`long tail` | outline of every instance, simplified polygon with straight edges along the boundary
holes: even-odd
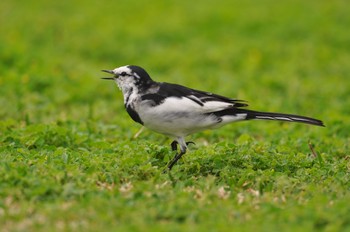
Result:
[[[309,124],[319,126],[325,126],[323,122],[320,120],[309,117],[291,114],[278,113],[264,112],[255,111],[243,109],[237,109],[238,111],[242,111],[238,113],[243,113],[247,114],[246,119],[247,120],[255,119],[260,120],[274,120],[291,122],[295,122]]]

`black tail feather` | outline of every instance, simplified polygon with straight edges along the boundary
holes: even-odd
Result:
[[[261,120],[274,120],[291,122],[295,122],[309,124],[319,126],[325,126],[323,122],[320,120],[309,117],[291,114],[278,113],[264,112],[255,111],[243,109],[239,109],[240,113],[247,113],[246,120],[254,119]]]

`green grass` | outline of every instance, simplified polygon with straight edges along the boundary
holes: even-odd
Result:
[[[349,154],[350,110],[350,16],[348,2],[344,0],[324,1],[278,0],[248,1],[152,1],[119,1],[114,3],[107,1],[18,1],[0,1],[0,228],[4,231],[283,231],[350,231],[350,158]],[[251,109],[299,114],[323,119],[327,128],[295,124],[255,121],[232,124],[217,130],[198,133],[187,139],[197,142],[169,174],[162,174],[163,169],[174,154],[169,148],[170,139],[146,130],[135,140],[132,136],[141,128],[129,118],[123,107],[122,95],[113,83],[100,80],[105,75],[99,70],[114,68],[126,64],[136,64],[146,68],[155,80],[178,83],[248,101]],[[315,154],[309,148],[309,142],[314,146]]]

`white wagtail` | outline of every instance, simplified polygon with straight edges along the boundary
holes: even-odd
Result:
[[[229,123],[238,121],[255,119],[268,120],[275,120],[310,124],[320,126],[324,126],[323,122],[313,118],[298,115],[253,111],[242,108],[248,106],[245,101],[229,98],[212,93],[193,89],[180,85],[153,81],[147,72],[141,67],[132,65],[128,65],[109,70],[101,70],[114,76],[102,79],[114,80],[122,91],[124,98],[124,104],[128,113],[133,120],[154,131],[168,136],[175,139],[171,144],[172,150],[177,150],[177,144],[180,144],[180,151],[167,166],[169,170],[173,167],[176,162],[186,153],[187,145],[192,142],[186,142],[185,137],[191,134],[208,129],[218,128]]]

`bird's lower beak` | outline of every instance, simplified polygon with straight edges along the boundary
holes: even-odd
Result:
[[[100,79],[111,80],[116,80],[114,79],[118,76],[114,76],[115,77],[104,77]],[[110,73],[108,74],[113,74],[114,75],[114,74],[113,70],[100,70],[103,72]]]

